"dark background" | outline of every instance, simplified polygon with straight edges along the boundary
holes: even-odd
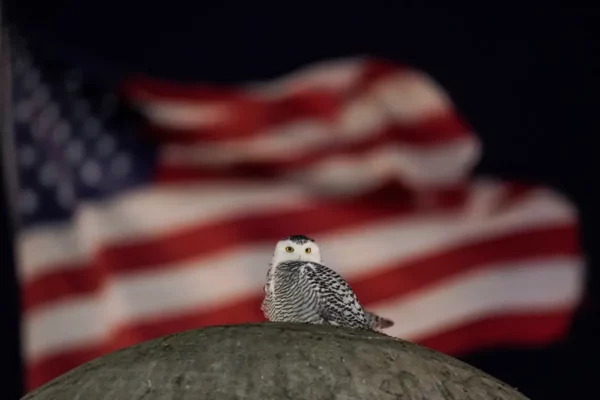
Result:
[[[483,141],[484,157],[476,171],[506,178],[545,184],[565,193],[579,208],[583,245],[588,265],[587,298],[574,321],[567,339],[548,348],[494,348],[460,356],[464,360],[509,383],[534,400],[593,397],[593,384],[600,368],[594,363],[600,354],[599,331],[592,328],[599,311],[598,245],[600,222],[598,213],[596,140],[600,129],[600,12],[598,7],[557,8],[485,10],[392,6],[367,8],[347,5],[330,10],[312,9],[310,5],[287,4],[287,9],[230,8],[173,1],[154,5],[136,1],[95,0],[54,2],[49,4],[27,0],[12,0],[5,3],[12,26],[29,39],[40,43],[44,50],[83,67],[87,72],[111,84],[127,73],[142,72],[169,79],[235,83],[273,77],[313,61],[360,54],[380,56],[421,69],[433,76],[449,93],[457,107]],[[18,398],[20,389],[18,342],[18,300],[11,249],[10,227],[4,195],[2,199],[2,299],[5,339],[1,360],[4,374],[3,398]]]

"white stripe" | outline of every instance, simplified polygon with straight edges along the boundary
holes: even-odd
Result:
[[[405,122],[412,122],[452,111],[452,104],[444,89],[434,81],[427,75],[415,70],[411,70],[403,73],[393,75],[386,79],[378,82],[374,85],[373,94],[381,104],[381,107],[391,114],[394,120]]]
[[[304,169],[296,171],[290,174],[290,178],[299,181],[308,186],[315,186],[320,192],[338,196],[357,194],[376,187],[385,180],[396,179],[414,189],[422,190],[433,189],[437,187],[448,187],[463,182],[478,159],[479,151],[479,143],[467,139],[425,149],[419,149],[398,145],[384,145],[364,153],[359,156],[339,155],[331,156]]]
[[[103,203],[82,205],[73,223],[30,228],[22,231],[17,241],[20,280],[26,281],[70,264],[75,268],[91,260],[96,249],[114,244],[123,244],[133,241],[138,242],[159,237],[192,226],[196,227],[225,218],[231,218],[253,214],[291,210],[303,210],[314,204],[315,200],[306,190],[292,185],[267,185],[263,184],[207,185],[144,189]],[[344,231],[353,233],[344,235],[341,246],[352,241],[354,247],[367,242],[371,248],[378,248],[378,243],[384,243],[390,237],[400,238],[406,251],[408,244],[414,242],[417,249],[433,242],[434,247],[453,239],[458,241],[488,232],[502,231],[572,221],[574,214],[573,208],[554,192],[540,190],[516,204],[510,209],[487,218],[470,218],[471,208],[465,208],[464,213],[455,213],[445,216],[417,215],[414,220],[404,218],[396,222],[390,221],[382,225],[376,224],[368,230],[369,236],[363,236],[364,227]],[[471,188],[471,196],[476,198],[502,184],[498,182],[486,181],[486,185],[474,184]],[[337,255],[335,242],[325,244],[326,253]],[[368,251],[364,254],[386,255],[387,251]],[[422,242],[421,238],[426,236],[429,240]],[[424,232],[418,235],[413,232]]]
[[[523,314],[555,310],[574,306],[580,301],[583,291],[583,263],[581,259],[567,258],[555,258],[515,263],[508,265],[497,265],[458,276],[451,280],[446,280],[434,286],[405,297],[385,303],[379,303],[367,309],[396,322],[394,326],[385,330],[386,334],[410,340],[417,340],[446,329],[503,313],[514,313]]]
[[[499,185],[493,180],[480,178],[480,179],[474,183],[478,186],[477,190],[473,191],[471,196],[469,197],[467,207],[469,210],[469,214],[465,216],[468,218],[485,218],[493,215],[493,214],[507,197],[508,193],[508,186],[503,185]]]
[[[230,117],[230,111],[227,105],[216,102],[211,102],[211,104],[198,104],[190,101],[160,100],[151,101],[143,101],[135,102],[141,113],[149,117],[157,126],[161,126],[167,128],[183,129],[192,127],[209,126],[219,123]]]
[[[324,193],[340,194],[357,194],[376,186],[385,180],[395,178],[412,187],[422,189],[453,185],[464,180],[479,159],[480,151],[479,143],[467,137],[438,145],[434,145],[424,148],[407,145],[385,144],[358,155],[331,155],[304,168],[297,168],[285,178],[301,182],[309,188],[314,186]],[[226,167],[236,162],[247,161],[265,161],[263,150],[254,151],[253,145],[240,152],[219,150],[209,147],[169,146],[163,154],[163,161],[165,165],[177,167]],[[290,157],[285,152],[269,158],[273,161],[284,161]]]
[[[212,297],[207,293],[229,288],[244,290],[243,278],[254,286],[253,294],[258,294],[264,277],[245,260],[238,260],[246,265],[245,272],[234,274],[226,269],[198,275],[193,279],[184,279],[176,273],[161,275],[160,281],[155,277],[142,276],[118,279],[107,288],[101,298],[87,297],[68,300],[31,314],[25,318],[25,353],[28,360],[33,361],[51,353],[101,341],[109,335],[112,329],[153,316],[158,317],[174,312],[181,313],[191,309],[190,297],[194,297],[195,306],[202,305],[208,308],[217,305],[227,297]],[[581,294],[581,260],[569,258],[555,258],[503,265],[497,265],[442,283],[431,289],[423,291],[391,304],[375,306],[373,310],[397,322],[387,333],[409,339],[426,334],[467,320],[502,311],[540,311],[574,304]]]

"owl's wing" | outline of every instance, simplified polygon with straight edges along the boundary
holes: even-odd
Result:
[[[301,270],[301,278],[312,294],[316,297],[317,301],[318,313],[324,320],[333,325],[344,326],[354,328],[368,328],[368,322],[361,305],[353,291],[347,283],[339,274],[323,265],[314,263],[306,263]]]
[[[268,270],[266,275],[266,279],[265,283],[263,287],[264,297],[260,308],[264,315],[267,316],[269,308],[272,295],[270,285],[272,277],[273,272],[273,268],[270,266]]]

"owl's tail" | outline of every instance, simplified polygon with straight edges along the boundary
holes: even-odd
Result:
[[[365,310],[365,314],[370,327],[373,329],[383,329],[388,328],[394,325],[394,321],[379,316],[375,314]]]

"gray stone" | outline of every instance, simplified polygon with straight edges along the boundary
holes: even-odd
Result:
[[[105,400],[228,399],[345,399],[381,400],[386,399],[469,400],[527,400],[519,392],[485,373],[453,358],[417,345],[381,334],[317,325],[262,323],[207,328],[183,332],[146,342],[117,351],[82,365],[26,395],[23,399],[36,400],[56,399],[65,400]]]

